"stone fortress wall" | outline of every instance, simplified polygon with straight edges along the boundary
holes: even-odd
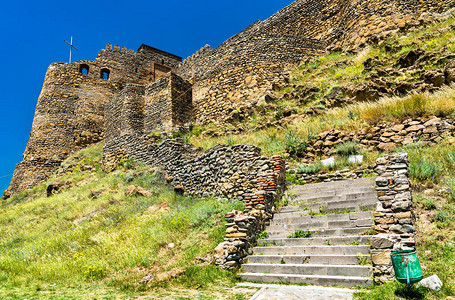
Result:
[[[140,84],[144,85],[168,75],[181,61],[180,57],[153,48],[145,45],[141,46],[137,52],[115,45],[113,49],[111,44],[107,44],[107,48],[100,51],[95,61],[80,61],[72,63],[54,63],[48,68],[40,96],[39,96],[29,140],[23,155],[23,161],[17,166],[5,197],[30,188],[47,179],[66,157],[72,153],[104,139],[105,131],[105,106],[129,84]]]
[[[455,6],[454,2],[433,0],[423,2],[414,0],[404,1],[396,1],[374,0],[370,1],[332,0],[303,0],[294,2],[264,21],[257,21],[213,50],[207,45],[185,60],[177,70],[178,75],[193,82],[194,122],[203,124],[216,121],[232,120],[232,116],[237,110],[259,104],[263,101],[263,97],[269,93],[274,83],[280,84],[287,79],[287,71],[307,57],[325,53],[326,49],[339,50],[353,49],[370,41],[384,37],[394,32],[432,20],[432,13],[442,13]]]
[[[190,123],[201,124],[230,121],[235,112],[261,103],[266,95],[271,92],[273,83],[282,84],[287,80],[289,68],[296,66],[305,57],[323,54],[327,49],[336,50],[353,49],[367,42],[408,27],[432,21],[433,13],[444,13],[455,6],[452,0],[403,1],[393,0],[297,0],[264,21],[258,21],[214,49],[207,46],[182,62],[180,57],[143,44],[136,52],[123,47],[108,45],[94,61],[81,61],[69,64],[55,63],[49,67],[38,102],[29,141],[26,148],[23,161],[18,165],[5,197],[29,188],[46,179],[60,162],[71,153],[114,134],[107,132],[106,128],[118,129],[105,115],[104,109],[109,102],[108,111],[116,111],[130,117],[130,130],[136,133],[117,138],[125,140],[135,136],[146,141],[153,131],[185,126]],[[145,118],[135,124],[136,116]],[[108,81],[101,78],[107,71]],[[138,94],[128,97],[128,91]],[[123,107],[129,107],[129,112],[122,111]]]

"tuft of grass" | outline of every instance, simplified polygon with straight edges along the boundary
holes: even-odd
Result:
[[[423,160],[419,162],[411,162],[409,166],[410,177],[418,180],[421,181],[429,180],[433,180],[437,179],[440,167],[438,163],[434,162],[430,162]]]
[[[308,238],[312,236],[314,234],[310,231],[298,230],[297,229],[294,233],[286,237],[289,238]]]
[[[323,167],[322,163],[320,162],[316,162],[318,163],[310,164],[301,164],[297,169],[297,171],[302,173],[309,174],[315,174],[319,172]]]
[[[268,232],[264,230],[265,231],[260,232],[258,236],[258,239],[267,239],[269,236]]]
[[[347,141],[336,146],[331,152],[333,154],[337,154],[343,156],[345,156],[356,155],[360,153],[360,148],[358,144],[354,142],[350,141]]]

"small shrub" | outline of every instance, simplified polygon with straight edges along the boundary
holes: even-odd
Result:
[[[259,233],[258,238],[259,239],[267,239],[269,236],[267,231],[263,231]]]
[[[433,180],[437,179],[438,171],[441,167],[437,164],[432,162],[425,161],[421,161],[419,162],[414,162],[410,163],[409,170],[411,178],[413,178],[421,181],[428,180]]]
[[[172,135],[171,139],[172,137],[172,139],[181,138],[185,135],[184,134],[180,132],[173,132]]]
[[[292,130],[286,130],[284,139],[285,145],[285,150],[292,156],[297,157],[302,155],[305,150],[307,146],[307,144],[305,140],[294,131]]]
[[[297,230],[294,233],[286,237],[289,238],[307,238],[311,237],[313,233],[311,231]]]
[[[355,155],[360,153],[360,148],[358,144],[354,142],[350,141],[342,143],[338,145],[337,145],[335,149],[330,152],[333,154],[337,154],[343,156]]]
[[[315,174],[319,172],[322,168],[323,167],[321,162],[318,162],[314,164],[303,164],[298,167],[297,170],[299,172],[307,174]]]
[[[281,257],[280,264],[286,264],[286,263],[283,257],[282,259]]]

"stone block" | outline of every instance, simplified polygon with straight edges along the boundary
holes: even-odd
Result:
[[[371,257],[372,261],[374,265],[390,265],[391,263],[390,255],[390,251],[385,251],[380,253],[372,254]]]
[[[386,238],[372,238],[371,243],[371,248],[376,249],[382,249],[393,248],[394,244],[395,243],[391,240]]]
[[[392,211],[397,212],[402,212],[409,211],[411,208],[411,201],[395,201],[397,202],[393,202],[391,207]]]

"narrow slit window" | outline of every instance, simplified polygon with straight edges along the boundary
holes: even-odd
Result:
[[[103,80],[107,80],[109,79],[110,71],[107,69],[102,69],[101,72],[101,77]]]

